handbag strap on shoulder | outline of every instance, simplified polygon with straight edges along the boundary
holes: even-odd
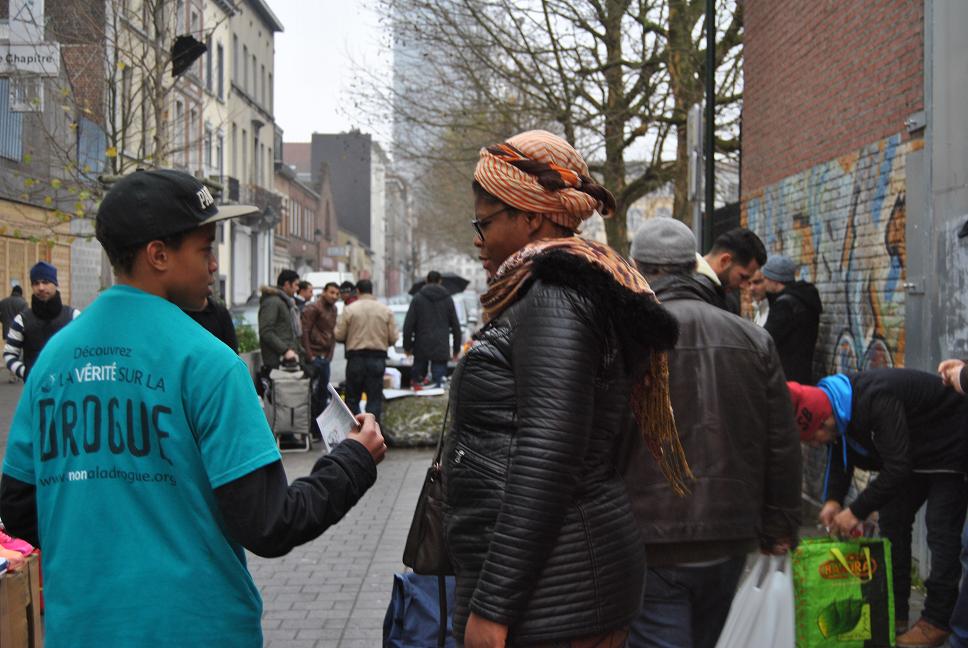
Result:
[[[449,418],[449,414],[451,405],[450,398],[448,398],[442,425],[437,444],[432,466],[439,466],[443,447],[443,441],[447,431],[447,426]]]

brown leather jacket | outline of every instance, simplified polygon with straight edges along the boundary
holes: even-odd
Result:
[[[800,521],[801,456],[799,438],[782,369],[773,342],[766,330],[712,305],[709,289],[693,276],[665,275],[649,282],[663,305],[678,321],[680,334],[676,348],[669,355],[670,391],[678,432],[695,479],[688,483],[690,494],[682,498],[675,495],[638,435],[633,435],[634,449],[621,454],[628,463],[623,475],[645,544],[648,564],[656,566],[706,561],[749,553],[759,545],[769,546],[780,540],[795,541]]]
[[[306,306],[301,315],[303,346],[310,359],[321,356],[331,360],[335,346],[334,330],[336,325],[338,312],[335,305],[329,305],[320,299]]]

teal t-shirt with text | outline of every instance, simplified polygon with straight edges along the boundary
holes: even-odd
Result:
[[[49,341],[29,375],[10,430],[3,473],[35,486],[44,575],[46,645],[50,648],[70,647],[207,646],[261,646],[261,597],[248,572],[242,548],[226,536],[213,490],[280,458],[245,364],[228,348],[167,300],[127,286],[115,286],[102,293],[88,309]]]

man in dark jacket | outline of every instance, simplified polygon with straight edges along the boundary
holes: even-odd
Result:
[[[293,299],[298,286],[298,274],[292,270],[282,270],[278,276],[276,287],[263,286],[258,315],[260,344],[263,367],[269,369],[278,368],[282,362],[293,362],[298,360],[300,349],[299,338],[301,334],[300,313]]]
[[[313,290],[313,286],[310,281],[300,280],[297,284],[297,289],[293,296],[294,302],[301,314],[312,300]]]
[[[50,339],[80,314],[80,311],[62,303],[57,276],[57,269],[51,264],[41,261],[31,267],[30,274],[32,294],[31,305],[13,318],[8,332],[5,338],[4,360],[9,371],[22,380],[25,380],[41,351]]]
[[[346,280],[341,283],[339,287],[340,293],[340,297],[344,304],[345,307],[350,305],[359,299],[359,293],[356,286],[353,282]]]
[[[797,265],[788,257],[774,254],[763,268],[764,282],[770,303],[768,316],[764,326],[774,340],[787,379],[804,384],[813,384],[813,358],[816,345],[822,308],[819,292],[813,284],[796,280]]]
[[[411,377],[414,385],[422,384],[426,375],[428,362],[431,368],[432,381],[436,387],[440,387],[446,374],[447,362],[452,357],[456,359],[462,343],[462,332],[454,303],[447,290],[443,287],[440,272],[430,271],[425,284],[411,302],[406,316],[403,329],[403,348],[408,355],[412,354],[414,359]],[[453,342],[448,344],[448,334]]]
[[[766,249],[761,240],[754,232],[745,228],[734,228],[716,238],[709,252],[704,257],[696,253],[697,267],[697,275],[696,279],[715,294],[714,305],[737,315],[740,311],[740,290],[746,287],[752,277],[767,261]]]
[[[335,347],[334,331],[338,314],[336,304],[340,297],[339,285],[330,281],[324,287],[317,301],[310,303],[303,311],[301,317],[303,336],[303,345],[308,361],[314,370],[313,381],[313,419],[328,405],[329,398],[330,365]]]
[[[2,325],[3,336],[5,339],[11,324],[15,316],[19,314],[27,307],[27,303],[23,296],[23,291],[21,286],[18,285],[13,287],[10,296],[0,300],[0,322]]]
[[[892,549],[896,625],[907,626],[911,578],[911,547],[912,525],[918,509],[926,502],[926,521],[931,558],[930,575],[926,582],[927,595],[921,619],[897,640],[897,646],[942,646],[948,634],[949,620],[957,595],[961,572],[959,563],[960,541],[968,499],[966,483],[966,460],[968,456],[968,435],[965,428],[968,402],[943,384],[934,374],[907,369],[876,369],[854,374],[838,374],[821,379],[817,387],[789,384],[802,439],[812,445],[829,444],[828,477],[820,519],[834,534],[847,534],[878,510],[881,534],[891,541]],[[843,507],[855,467],[879,473],[847,508]]]
[[[757,549],[782,554],[796,545],[800,516],[800,446],[780,363],[769,335],[757,326],[714,305],[715,291],[695,277],[695,239],[689,227],[674,219],[658,218],[647,221],[636,233],[630,253],[662,303],[679,323],[679,342],[669,354],[670,391],[678,432],[695,479],[689,486],[691,493],[683,499],[675,495],[637,435],[623,472],[645,545],[648,565],[644,597],[639,616],[632,626],[629,646],[710,647],[717,643],[748,553]]]

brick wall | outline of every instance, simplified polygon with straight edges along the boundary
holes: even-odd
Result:
[[[773,184],[782,179],[904,131],[904,120],[923,107],[923,0],[746,0],[744,7],[744,85],[742,185],[744,194]]]

